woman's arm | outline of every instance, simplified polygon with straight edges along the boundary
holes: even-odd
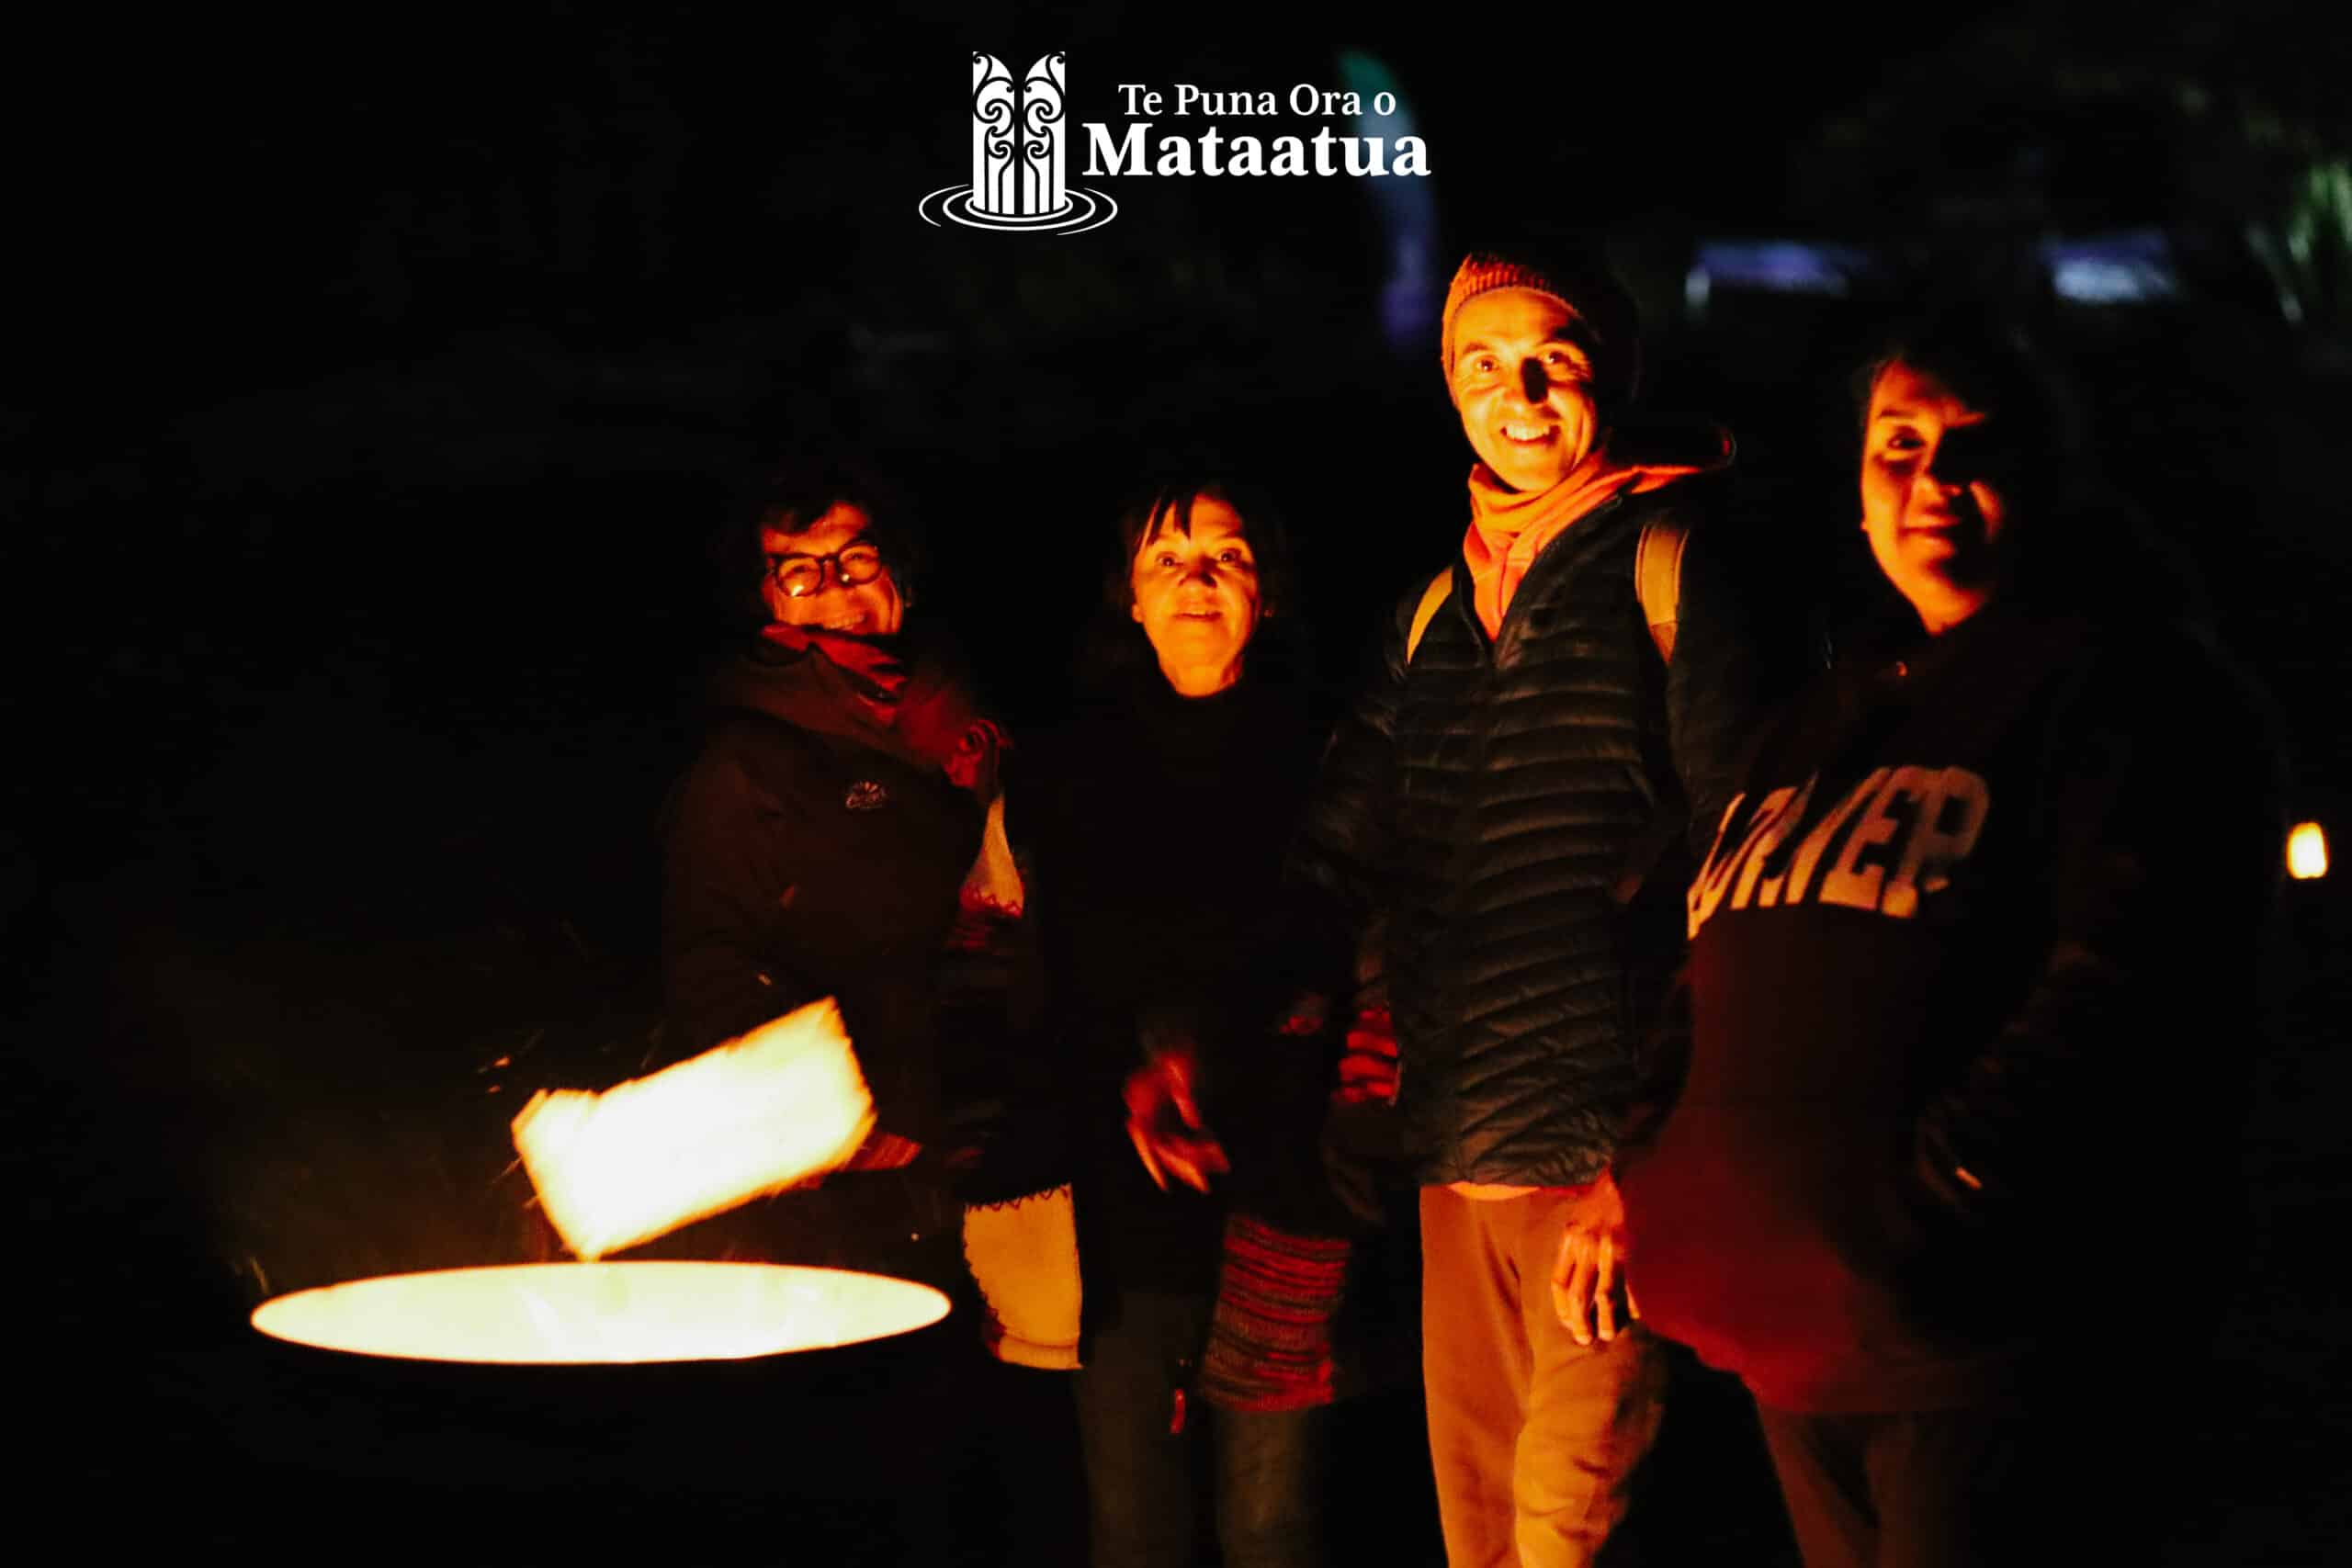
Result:
[[[2053,712],[2035,839],[2048,856],[2049,945],[2030,994],[1985,1048],[1924,1110],[1915,1130],[1916,1173],[1946,1208],[1963,1218],[1988,1220],[2137,1181],[2196,1179],[2199,1139],[2234,1139],[2235,1126],[2205,1125],[2226,1114],[2229,1084],[2243,1076],[2252,1032],[2254,943],[2278,875],[2282,838],[2278,754],[2256,697],[2213,656],[2183,636],[2100,658]]]

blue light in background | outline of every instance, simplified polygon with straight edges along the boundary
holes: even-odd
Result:
[[[1849,245],[1784,240],[1760,241],[1712,241],[1700,243],[1685,280],[1686,305],[1694,316],[1702,315],[1713,294],[1724,288],[1843,299],[1873,266],[1867,253]]]
[[[1427,176],[1390,176],[1357,181],[1374,206],[1388,265],[1380,293],[1379,312],[1382,333],[1391,350],[1399,354],[1426,353],[1436,339],[1442,283],[1437,269],[1438,222],[1431,175]],[[1380,60],[1358,51],[1342,51],[1338,61],[1343,89],[1356,96],[1363,108],[1352,119],[1351,133],[1359,137],[1380,137],[1386,142],[1392,161],[1399,138],[1419,133],[1395,77]],[[1382,93],[1396,94],[1396,112],[1383,117],[1374,111],[1375,98]]]
[[[2167,236],[2156,230],[2135,230],[2084,237],[2043,239],[2039,249],[2059,298],[2079,303],[2098,305],[2138,304],[2177,298],[2181,288]]]

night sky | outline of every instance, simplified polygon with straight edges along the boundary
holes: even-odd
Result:
[[[2338,6],[2098,5],[1668,16],[1658,7],[1423,7],[1392,19],[1306,19],[1262,6],[661,7],[598,6],[86,8],[12,22],[9,374],[0,385],[0,476],[17,630],[0,893],[25,975],[5,1168],[30,1200],[23,1229],[67,1466],[103,1494],[146,1472],[123,1425],[157,1433],[154,1465],[187,1472],[251,1305],[271,1292],[380,1270],[503,1260],[527,1246],[503,1137],[514,1104],[541,1084],[608,1082],[658,1058],[653,815],[692,746],[695,676],[728,630],[717,551],[737,488],[784,448],[848,439],[878,453],[919,504],[934,559],[919,612],[955,631],[1013,728],[1057,711],[1120,495],[1160,455],[1210,449],[1271,485],[1304,537],[1306,618],[1329,694],[1344,692],[1378,611],[1458,538],[1467,454],[1437,377],[1434,308],[1463,243],[1537,222],[1601,233],[1645,312],[1652,406],[1732,425],[1746,478],[1736,516],[1758,595],[1814,633],[1865,600],[1844,374],[1905,306],[1962,294],[2007,299],[2084,372],[2112,479],[2203,568],[2223,634],[2283,712],[2300,809],[2352,843],[2341,627],[2352,598],[2339,435],[2352,410],[2352,29]],[[2344,1535],[2345,1323],[2321,1251],[2342,1233],[2343,874],[2286,891],[2247,1035],[2212,1049],[2259,1054],[2253,1267],[2186,1288],[2228,1318],[2245,1411],[2215,1443],[2256,1456],[2189,1529],[2210,1562],[2289,1562]],[[978,49],[1012,64],[1066,51],[1073,119],[1125,127],[1116,83],[1255,92],[1391,82],[1429,154],[1428,180],[1088,177],[1120,213],[1085,235],[994,233],[925,223],[918,198],[967,176],[968,54]],[[2099,307],[2052,297],[2044,241],[2160,234],[2173,297]],[[1773,239],[1867,255],[1832,296],[1689,287],[1700,246]],[[2192,1150],[2152,1151],[2152,1182],[2197,1179]],[[1288,112],[1220,131],[1312,135]],[[2152,1299],[2196,1267],[2152,1261]]]

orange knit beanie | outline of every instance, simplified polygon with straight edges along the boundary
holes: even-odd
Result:
[[[1598,255],[1572,248],[1528,243],[1473,251],[1464,257],[1454,276],[1444,305],[1442,331],[1442,367],[1451,389],[1454,321],[1464,304],[1479,295],[1506,288],[1528,288],[1554,297],[1580,319],[1591,336],[1595,398],[1605,412],[1621,405],[1637,390],[1641,364],[1637,310],[1631,298]]]

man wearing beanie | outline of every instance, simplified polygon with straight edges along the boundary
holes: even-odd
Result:
[[[1616,1131],[1636,1093],[1635,1033],[1679,947],[1681,849],[1692,819],[1710,829],[1727,795],[1734,750],[1757,705],[1736,603],[1693,515],[1702,476],[1728,464],[1729,438],[1712,425],[1672,441],[1624,420],[1640,372],[1635,311],[1607,269],[1577,253],[1522,244],[1470,254],[1454,276],[1442,320],[1442,367],[1472,452],[1469,524],[1445,570],[1415,585],[1386,626],[1380,667],[1334,738],[1291,872],[1313,915],[1319,979],[1332,978],[1373,930],[1390,1012],[1359,1019],[1351,1065],[1398,1053],[1393,1078],[1374,1068],[1372,1092],[1393,1092],[1421,1183],[1424,1368],[1432,1454],[1449,1559],[1455,1566],[1588,1564],[1624,1512],[1628,1479],[1658,1427],[1664,1369],[1623,1289],[1620,1201],[1608,1172]],[[1432,542],[1457,523],[1419,522]]]

